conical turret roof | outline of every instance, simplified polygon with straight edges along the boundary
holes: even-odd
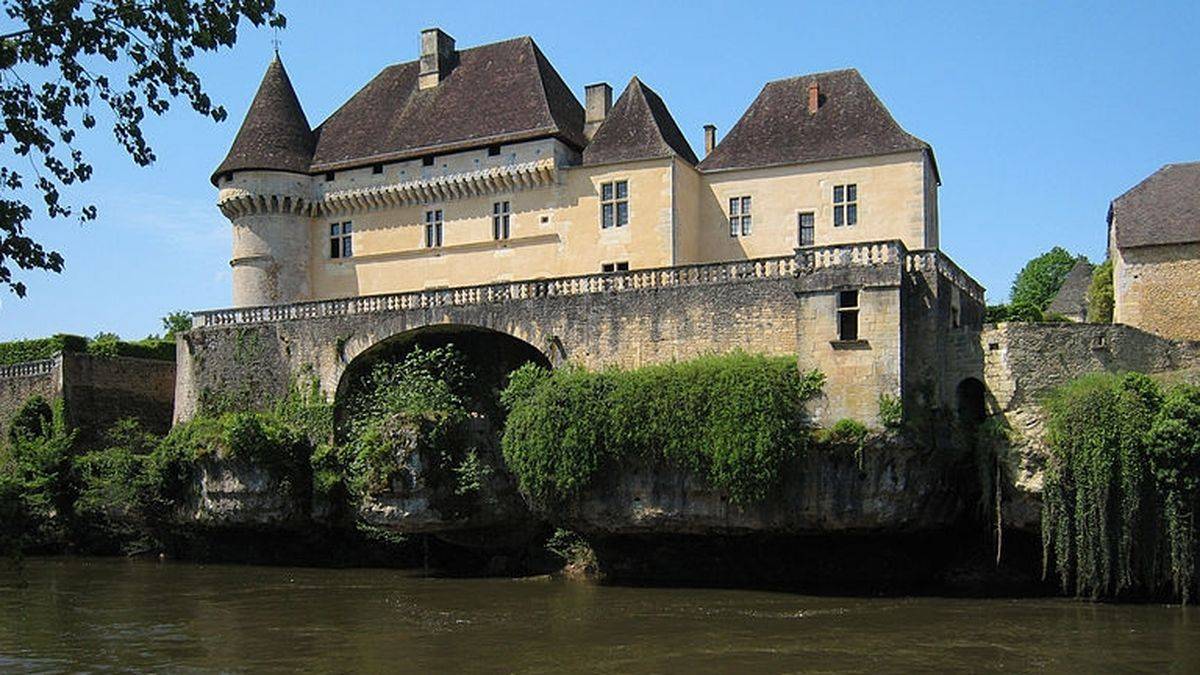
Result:
[[[664,157],[675,155],[692,164],[696,164],[697,158],[661,98],[635,76],[631,80],[585,149],[583,155],[584,164],[598,164]]]
[[[282,62],[277,54],[268,67],[247,114],[226,157],[210,179],[215,184],[223,173],[243,170],[272,170],[307,173],[311,164],[315,145],[315,138]]]

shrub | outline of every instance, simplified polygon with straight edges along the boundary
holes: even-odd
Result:
[[[1107,259],[1094,269],[1091,283],[1087,292],[1087,321],[1091,323],[1111,323],[1113,319],[1114,297],[1113,268],[1111,259]]]
[[[903,424],[903,407],[901,399],[899,397],[887,394],[880,394],[878,399],[879,415],[880,421],[885,428],[892,429],[900,428]]]
[[[988,305],[985,314],[985,323],[1018,322],[1035,323],[1043,321],[1043,312],[1035,306],[1027,304],[1015,304]]]
[[[543,507],[558,505],[581,494],[603,471],[616,471],[634,461],[648,467],[667,465],[701,475],[710,486],[726,492],[734,503],[746,504],[762,499],[779,482],[784,464],[804,450],[806,431],[803,403],[819,392],[822,379],[818,373],[800,374],[793,358],[756,356],[736,353],[625,371],[612,369],[594,373],[572,366],[548,372],[530,364],[514,373],[501,399],[510,410],[502,442],[505,461],[532,502]]]
[[[9,365],[17,363],[47,359],[60,352],[76,352],[85,351],[87,344],[87,339],[79,336],[59,334],[48,338],[15,341],[0,343],[0,365]]]
[[[32,546],[42,547],[63,545],[66,539],[73,496],[70,467],[74,437],[64,426],[61,403],[50,404],[38,396],[23,404],[9,430],[7,447],[0,457],[0,511],[5,517],[0,523],[0,548],[17,549]]]

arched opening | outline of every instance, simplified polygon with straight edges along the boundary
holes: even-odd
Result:
[[[353,359],[340,380],[335,399],[335,426],[341,431],[348,414],[346,407],[356,387],[360,387],[375,367],[382,363],[400,363],[417,348],[428,350],[451,347],[461,356],[471,380],[471,386],[464,393],[464,402],[471,413],[488,418],[496,425],[502,425],[502,410],[499,403],[499,394],[507,384],[509,374],[529,361],[550,369],[551,364],[546,355],[525,341],[506,333],[474,326],[454,324],[443,324],[423,327],[393,336],[376,344]]]
[[[960,423],[969,428],[973,428],[979,425],[987,416],[986,403],[986,389],[984,384],[976,378],[967,378],[960,382],[957,388],[957,413]]]

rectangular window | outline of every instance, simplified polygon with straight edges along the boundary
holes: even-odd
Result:
[[[434,165],[435,157],[433,156],[426,156],[422,158],[422,165],[426,167],[432,166]]]
[[[849,341],[858,340],[858,321],[859,313],[858,298],[859,292],[855,290],[838,292],[837,300],[838,340]]]
[[[627,261],[611,263],[602,263],[602,272],[607,273],[624,272],[629,270],[629,264]]]
[[[615,227],[622,227],[628,224],[629,218],[628,195],[628,185],[626,180],[601,183],[601,225],[604,230]]]
[[[844,225],[852,226],[857,224],[857,184],[835,185],[833,191],[833,206],[834,210],[833,225],[838,228]]]
[[[501,145],[493,145],[488,147],[487,152],[488,156],[499,156],[501,153]]]
[[[334,259],[352,257],[353,253],[352,246],[352,222],[330,223],[330,257]]]
[[[798,245],[802,247],[814,245],[814,214],[811,212],[798,213]]]
[[[374,164],[372,167],[372,174],[383,174],[383,164]]]
[[[335,172],[330,171],[325,173],[325,177],[324,177],[326,182],[330,182],[335,180]]]
[[[748,236],[751,232],[752,227],[751,206],[751,197],[747,196],[729,198],[729,232],[731,237],[744,236]]]
[[[493,235],[494,240],[505,240],[510,238],[510,201],[503,201],[493,203],[493,213],[492,217]]]
[[[425,212],[425,244],[426,248],[435,248],[443,246],[443,213],[441,209],[431,210]]]

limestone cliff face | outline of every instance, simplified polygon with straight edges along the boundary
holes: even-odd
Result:
[[[631,468],[589,489],[562,517],[574,528],[587,534],[608,535],[662,534],[717,535],[752,533],[781,534],[844,533],[900,533],[945,529],[960,523],[966,512],[966,502],[950,465],[934,451],[917,448],[894,439],[878,438],[863,449],[861,468],[852,448],[815,449],[789,467],[777,492],[760,504],[737,506],[696,476],[668,468],[645,469]]]
[[[310,514],[309,491],[306,486],[295,486],[266,468],[235,459],[221,459],[213,457],[198,462],[190,497],[181,507],[178,513],[179,523],[219,527],[294,528],[308,524]]]

